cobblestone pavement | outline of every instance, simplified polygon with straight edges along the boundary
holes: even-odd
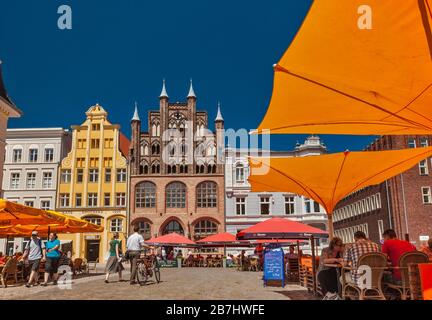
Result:
[[[231,269],[209,268],[162,268],[161,273],[162,282],[158,284],[150,281],[144,286],[136,285],[132,286],[127,282],[118,282],[118,275],[113,275],[108,285],[103,282],[104,275],[96,274],[80,279],[74,279],[70,290],[62,289],[52,285],[45,287],[38,286],[30,288],[21,285],[16,287],[0,288],[0,300],[9,299],[24,299],[35,300],[58,299],[64,300],[73,299],[81,300],[108,299],[153,299],[157,300],[168,299],[186,300],[217,299],[223,300],[234,299],[247,300],[252,299],[275,300],[288,299],[296,300],[315,299],[303,288],[295,284],[287,284],[285,288],[273,287],[263,287],[262,279],[262,272],[241,272]],[[123,278],[128,279],[130,273],[126,272]]]

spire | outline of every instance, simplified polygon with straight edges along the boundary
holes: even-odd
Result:
[[[138,105],[136,101],[135,104],[135,109],[133,117],[131,121],[140,121],[140,119],[138,113]]]
[[[162,92],[161,90],[160,98],[169,98],[167,93],[165,83],[165,79],[163,79],[163,83]]]
[[[220,106],[220,102],[218,102],[218,108],[217,115],[215,121],[215,122],[218,121],[224,121],[224,120],[221,113]]]
[[[187,98],[196,98],[196,97],[193,87],[192,79],[190,79],[190,87],[189,92]]]

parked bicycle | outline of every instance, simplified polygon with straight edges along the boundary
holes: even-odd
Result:
[[[140,285],[145,284],[150,278],[154,277],[156,282],[160,283],[161,279],[159,261],[158,263],[157,257],[153,254],[147,255],[146,250],[142,250],[139,259],[137,259],[137,269],[138,281]]]

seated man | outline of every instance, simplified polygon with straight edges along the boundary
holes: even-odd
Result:
[[[383,233],[384,243],[382,247],[382,252],[387,255],[390,261],[393,268],[398,266],[400,257],[404,254],[408,252],[416,251],[416,247],[409,242],[404,240],[398,240],[395,231],[390,228]],[[392,275],[385,278],[386,281],[396,284],[401,284],[401,274],[399,269],[393,269]]]
[[[421,252],[425,253],[429,258],[429,261],[432,262],[432,239],[431,237],[428,241],[427,245],[426,245],[421,248]]]
[[[6,256],[3,255],[3,252],[0,252],[0,265],[2,265],[6,263]]]
[[[379,251],[378,245],[367,239],[365,233],[361,231],[356,231],[354,234],[355,243],[350,246],[344,253],[343,260],[343,265],[350,266],[352,270],[342,275],[347,283],[358,285],[358,280],[359,276],[357,273],[358,265],[358,261],[361,256],[367,253],[371,253]]]

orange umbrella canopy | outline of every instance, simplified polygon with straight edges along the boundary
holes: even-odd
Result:
[[[53,219],[48,215],[46,211],[26,206],[12,202],[0,198],[0,228],[9,228],[16,225],[33,224],[43,224],[54,223]]]
[[[290,158],[274,157],[269,158],[255,157],[250,157],[251,174],[249,178],[253,192],[291,192],[309,197],[320,203],[328,213],[332,213],[338,202],[346,196],[355,191],[370,185],[374,185],[382,182],[411,168],[425,158],[432,156],[432,147],[422,148],[386,151],[354,152],[346,152],[326,155]]]
[[[273,93],[266,115],[258,128],[258,133],[268,129],[272,133],[354,134],[363,135],[410,134],[430,134],[432,127],[432,70],[431,51],[432,41],[431,28],[432,22],[427,0],[371,0],[367,1],[359,0],[315,0],[301,28],[290,46],[276,66]]]

